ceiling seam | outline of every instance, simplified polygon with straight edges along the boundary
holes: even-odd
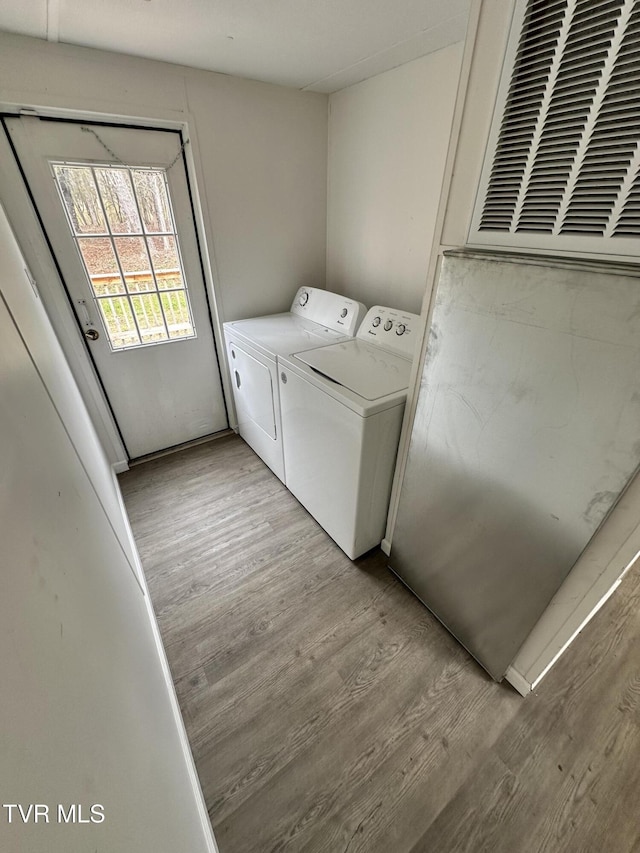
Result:
[[[468,16],[462,13],[460,13],[449,18],[432,27],[428,27],[422,30],[418,33],[404,40],[396,42],[390,46],[360,59],[331,74],[302,86],[300,90],[305,91],[329,81],[334,78],[371,60],[389,53],[397,48],[407,44],[420,38],[426,34],[435,32],[440,29],[453,22],[464,22],[466,29],[466,24],[468,20]],[[400,62],[395,67],[406,63]],[[443,45],[440,49],[450,45]]]

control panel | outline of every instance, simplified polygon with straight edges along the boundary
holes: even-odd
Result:
[[[338,294],[313,287],[301,287],[297,292],[291,307],[291,313],[303,317],[346,335],[355,336],[361,322],[366,313],[366,307],[360,303]]]
[[[380,306],[374,306],[367,313],[357,333],[357,337],[380,346],[397,354],[410,358],[414,357],[420,323],[419,315],[399,311],[391,308]]]

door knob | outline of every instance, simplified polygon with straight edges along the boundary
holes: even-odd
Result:
[[[92,341],[96,341],[100,336],[99,332],[95,329],[89,329],[84,332],[85,338]]]

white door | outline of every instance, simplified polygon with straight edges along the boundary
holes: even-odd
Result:
[[[6,120],[13,143],[109,403],[130,459],[138,457],[226,429],[228,423],[193,217],[189,185],[182,155],[180,134],[174,131],[138,129],[22,117]]]

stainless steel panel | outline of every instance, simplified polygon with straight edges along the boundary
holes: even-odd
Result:
[[[443,260],[389,565],[496,679],[500,678],[640,462],[640,281],[634,277],[549,266],[472,258],[457,254]]]

